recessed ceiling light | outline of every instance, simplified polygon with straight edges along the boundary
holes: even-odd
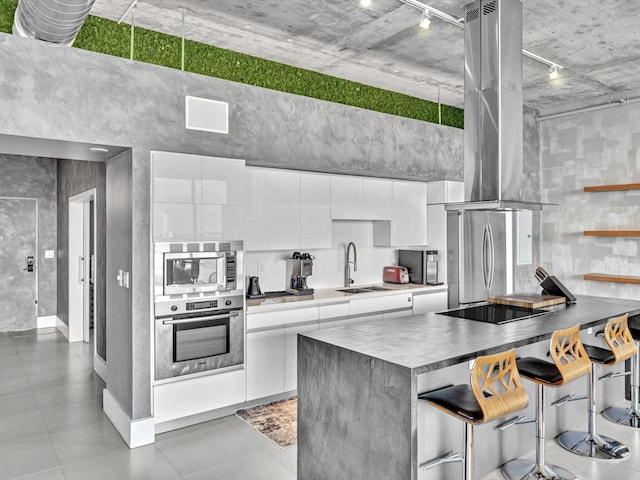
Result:
[[[419,21],[419,26],[424,29],[428,29],[431,23],[430,16],[429,12],[425,9],[422,14],[420,22]]]
[[[556,65],[551,65],[550,71],[549,72],[549,76],[551,80],[554,80],[558,78],[559,77],[559,73]]]
[[[360,0],[360,6],[364,8],[369,8],[372,4],[372,0]]]
[[[89,151],[95,153],[108,153],[109,151],[109,149],[102,147],[89,147]]]

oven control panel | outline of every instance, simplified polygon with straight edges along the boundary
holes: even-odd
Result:
[[[213,298],[205,298],[194,300],[172,300],[164,302],[155,302],[155,317],[161,317],[170,316],[187,313],[194,313],[211,310],[223,310],[243,308],[244,304],[244,296],[239,295],[237,296],[224,296]]]

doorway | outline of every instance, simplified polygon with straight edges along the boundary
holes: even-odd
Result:
[[[88,344],[91,340],[91,331],[97,318],[95,297],[96,285],[96,189],[92,189],[69,198],[68,255],[68,298],[69,342],[83,341]],[[96,345],[94,341],[94,358],[96,354]]]
[[[2,272],[0,279],[0,331],[11,331],[31,329],[35,327],[37,315],[37,223],[38,199],[28,198],[0,197],[0,268]]]

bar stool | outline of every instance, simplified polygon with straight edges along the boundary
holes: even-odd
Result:
[[[601,412],[605,418],[615,423],[636,428],[640,428],[640,355],[636,355],[631,360],[630,382],[631,396],[631,408],[610,407]],[[636,348],[640,348],[640,330],[632,328],[628,328],[632,337],[636,343]]]
[[[464,458],[460,458],[459,454],[447,455],[421,464],[420,468],[425,470],[441,464],[459,462],[463,463],[464,479],[469,480],[473,479],[473,425],[485,423],[525,408],[528,404],[528,397],[521,383],[515,360],[515,352],[513,350],[497,354],[478,357],[475,362],[471,375],[470,385],[464,384],[451,386],[419,395],[419,399],[429,402],[445,412],[465,422],[465,451]]]
[[[517,366],[522,377],[532,381],[537,384],[536,450],[536,459],[534,465],[525,460],[514,460],[504,465],[502,471],[506,478],[512,480],[538,479],[571,480],[577,478],[573,473],[556,466],[546,464],[544,447],[545,435],[545,425],[544,414],[545,410],[544,387],[549,386],[555,387],[561,386],[590,372],[592,367],[591,362],[580,339],[579,332],[579,325],[566,329],[558,330],[553,333],[550,343],[550,353],[553,363],[548,362],[534,357],[525,357],[517,361]]]
[[[612,438],[596,433],[596,369],[594,364],[589,375],[589,428],[589,432],[563,432],[558,437],[558,443],[563,447],[576,454],[601,460],[621,460],[629,456],[629,450],[627,446]],[[604,337],[610,350],[590,345],[583,346],[592,362],[609,367],[634,356],[638,351],[627,325],[627,315],[610,319],[604,329]]]

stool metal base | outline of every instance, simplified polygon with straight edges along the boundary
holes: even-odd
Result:
[[[628,409],[617,407],[611,407],[604,410],[602,414],[605,418],[615,423],[636,428],[640,428],[640,416],[632,409]]]
[[[621,460],[629,457],[629,449],[625,445],[618,441],[609,437],[598,435],[591,435],[586,432],[569,431],[561,433],[557,438],[558,443],[564,448],[576,454],[601,460]]]
[[[503,466],[502,471],[503,476],[509,480],[522,480],[537,479],[560,480],[577,480],[578,478],[575,474],[556,466],[547,464],[543,465],[537,465],[525,460],[515,460],[509,462]]]

